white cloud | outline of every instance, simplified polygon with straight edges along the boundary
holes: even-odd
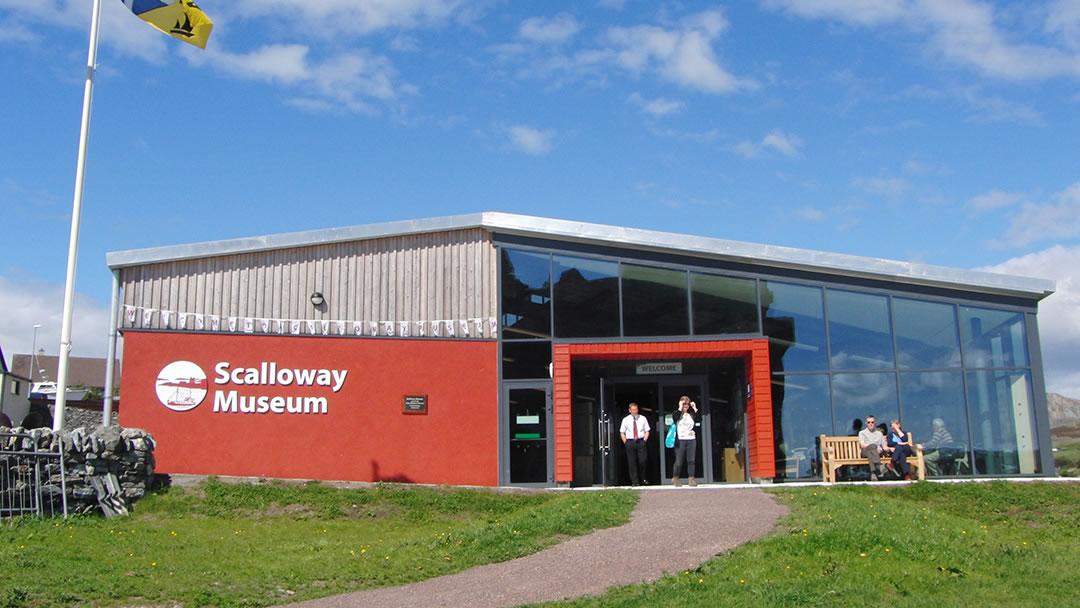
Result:
[[[755,88],[757,83],[735,77],[722,67],[711,45],[729,26],[721,10],[711,10],[687,17],[670,29],[649,25],[610,28],[605,35],[611,46],[606,52],[591,57],[612,60],[618,67],[637,74],[648,72],[656,73],[662,79],[684,87],[714,94],[730,93],[740,89]]]
[[[46,355],[58,355],[62,322],[64,291],[63,285],[36,280],[20,282],[0,276],[0,310],[4,311],[0,318],[0,346],[3,350],[6,362],[10,366],[14,354],[30,354],[34,346],[34,324],[42,324],[37,333],[36,345],[38,349],[44,348]],[[107,340],[109,321],[109,306],[82,294],[77,294],[73,309],[71,341],[72,345],[71,356],[104,357],[107,352]]]
[[[986,211],[1011,206],[1021,202],[1025,199],[1025,195],[1017,193],[1009,193],[996,190],[992,190],[984,194],[973,197],[970,202],[976,211]]]
[[[906,193],[911,187],[910,183],[906,180],[899,178],[856,177],[852,181],[852,186],[863,191],[891,199],[898,199]]]
[[[1048,391],[1062,394],[1074,398],[1080,398],[1080,350],[1076,346],[1080,341],[1080,246],[1065,247],[1059,244],[1048,249],[1008,260],[1000,264],[980,269],[992,272],[1052,279],[1056,280],[1056,292],[1041,302],[1039,306],[1039,331]]]
[[[826,217],[824,212],[816,208],[809,207],[806,207],[796,210],[796,216],[805,221],[823,221]]]
[[[796,158],[800,156],[799,150],[803,145],[801,139],[794,135],[785,133],[778,129],[775,129],[762,138],[760,142],[743,141],[734,146],[735,152],[747,158],[759,158],[769,151],[774,151],[791,158]]]
[[[549,44],[556,44],[564,42],[575,35],[581,28],[580,24],[570,15],[563,13],[551,18],[535,17],[527,19],[520,24],[518,34],[520,38],[533,42]]]
[[[466,21],[474,16],[478,2],[466,0],[237,0],[230,9],[243,19],[265,18],[288,23],[292,27],[326,36],[342,33],[363,35],[386,29],[406,29],[437,26],[456,19]]]
[[[10,42],[23,43],[35,41],[40,37],[29,29],[22,25],[0,20],[0,42]]]
[[[635,92],[628,97],[628,102],[632,104],[640,107],[647,113],[657,116],[666,115],[680,110],[686,105],[682,102],[663,98],[658,98],[649,100],[644,98],[638,93]]]
[[[1050,4],[1046,21],[1046,31],[1060,35],[1068,46],[1074,49],[1080,49],[1080,4],[1073,0],[1056,0]]]
[[[1046,203],[1024,202],[1020,207],[1008,220],[1009,229],[1000,240],[991,244],[1000,245],[1019,246],[1044,240],[1055,240],[1080,237],[1080,182],[1076,182],[1063,191],[1052,196],[1051,201]]]
[[[622,10],[626,4],[626,0],[597,0],[596,2],[597,6],[604,8],[608,8],[618,10]]]
[[[925,50],[954,64],[973,68],[989,76],[1018,80],[1041,79],[1057,77],[1080,78],[1080,57],[1077,53],[1077,13],[1075,1],[1058,0],[1048,11],[1038,3],[999,10],[992,4],[975,0],[884,0],[873,2],[862,0],[764,0],[765,6],[802,18],[830,20],[856,27],[898,26],[923,36]],[[1064,48],[1051,46],[1044,42],[1014,42],[1015,33],[998,30],[999,26],[1009,26],[1013,20],[1022,28],[1027,21],[1043,19],[1045,31],[1059,34],[1066,43]]]
[[[699,143],[711,143],[724,137],[724,133],[716,128],[712,128],[705,131],[695,132],[675,130],[673,129],[659,129],[651,128],[650,132],[654,135],[662,137],[666,137],[684,141],[691,141]]]
[[[966,88],[955,91],[954,95],[969,105],[975,111],[970,119],[982,122],[1013,122],[1035,126],[1040,126],[1044,124],[1042,114],[1037,110],[1021,103],[993,96],[986,96],[974,89]]]
[[[548,153],[553,148],[554,131],[548,130],[540,130],[532,127],[521,125],[508,127],[507,131],[511,144],[517,149],[531,155],[538,156]]]
[[[295,105],[312,109],[327,109],[340,108],[352,111],[372,111],[369,100],[391,103],[414,90],[410,85],[395,83],[397,72],[389,59],[361,50],[353,51],[329,57],[319,62],[312,62],[309,46],[296,44],[268,45],[244,54],[236,54],[218,49],[208,49],[205,54],[192,55],[191,62],[208,65],[232,77],[273,82],[297,88],[299,97],[290,101]]]

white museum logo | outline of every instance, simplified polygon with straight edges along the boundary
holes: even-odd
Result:
[[[180,412],[191,410],[201,404],[207,393],[207,377],[204,371],[197,364],[182,360],[173,362],[167,365],[159,372],[156,382],[155,388],[158,399],[169,409]]]

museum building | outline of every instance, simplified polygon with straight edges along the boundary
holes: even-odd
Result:
[[[630,482],[618,424],[633,401],[649,421],[647,483],[670,483],[674,453],[662,441],[680,396],[689,395],[700,407],[695,475],[699,483],[762,482],[821,479],[818,435],[851,435],[853,422],[873,413],[880,422],[900,418],[919,444],[937,435],[931,476],[979,478],[1054,474],[1037,319],[1038,302],[1054,291],[1053,281],[662,232],[493,212],[463,215],[114,252],[106,256],[118,292],[113,311],[124,337],[121,425],[146,429],[156,438],[158,473],[494,486],[613,486]]]

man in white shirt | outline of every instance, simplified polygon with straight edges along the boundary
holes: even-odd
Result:
[[[620,436],[625,448],[632,485],[637,486],[641,485],[643,481],[639,473],[645,471],[647,464],[647,456],[646,445],[651,429],[647,419],[639,414],[639,408],[638,404],[631,402],[628,407],[629,414],[622,421],[620,427]]]
[[[859,432],[858,437],[861,448],[861,454],[870,461],[871,471],[871,480],[876,482],[879,474],[884,475],[885,467],[881,461],[881,455],[886,454],[890,451],[886,443],[883,433],[877,428],[875,416],[871,415],[866,418],[866,426]]]

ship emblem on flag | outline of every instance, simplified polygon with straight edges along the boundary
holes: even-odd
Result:
[[[160,0],[122,0],[123,4],[137,16],[157,29],[169,35],[204,49],[213,26],[212,22],[201,10],[193,0],[177,0],[171,3],[167,3]]]

